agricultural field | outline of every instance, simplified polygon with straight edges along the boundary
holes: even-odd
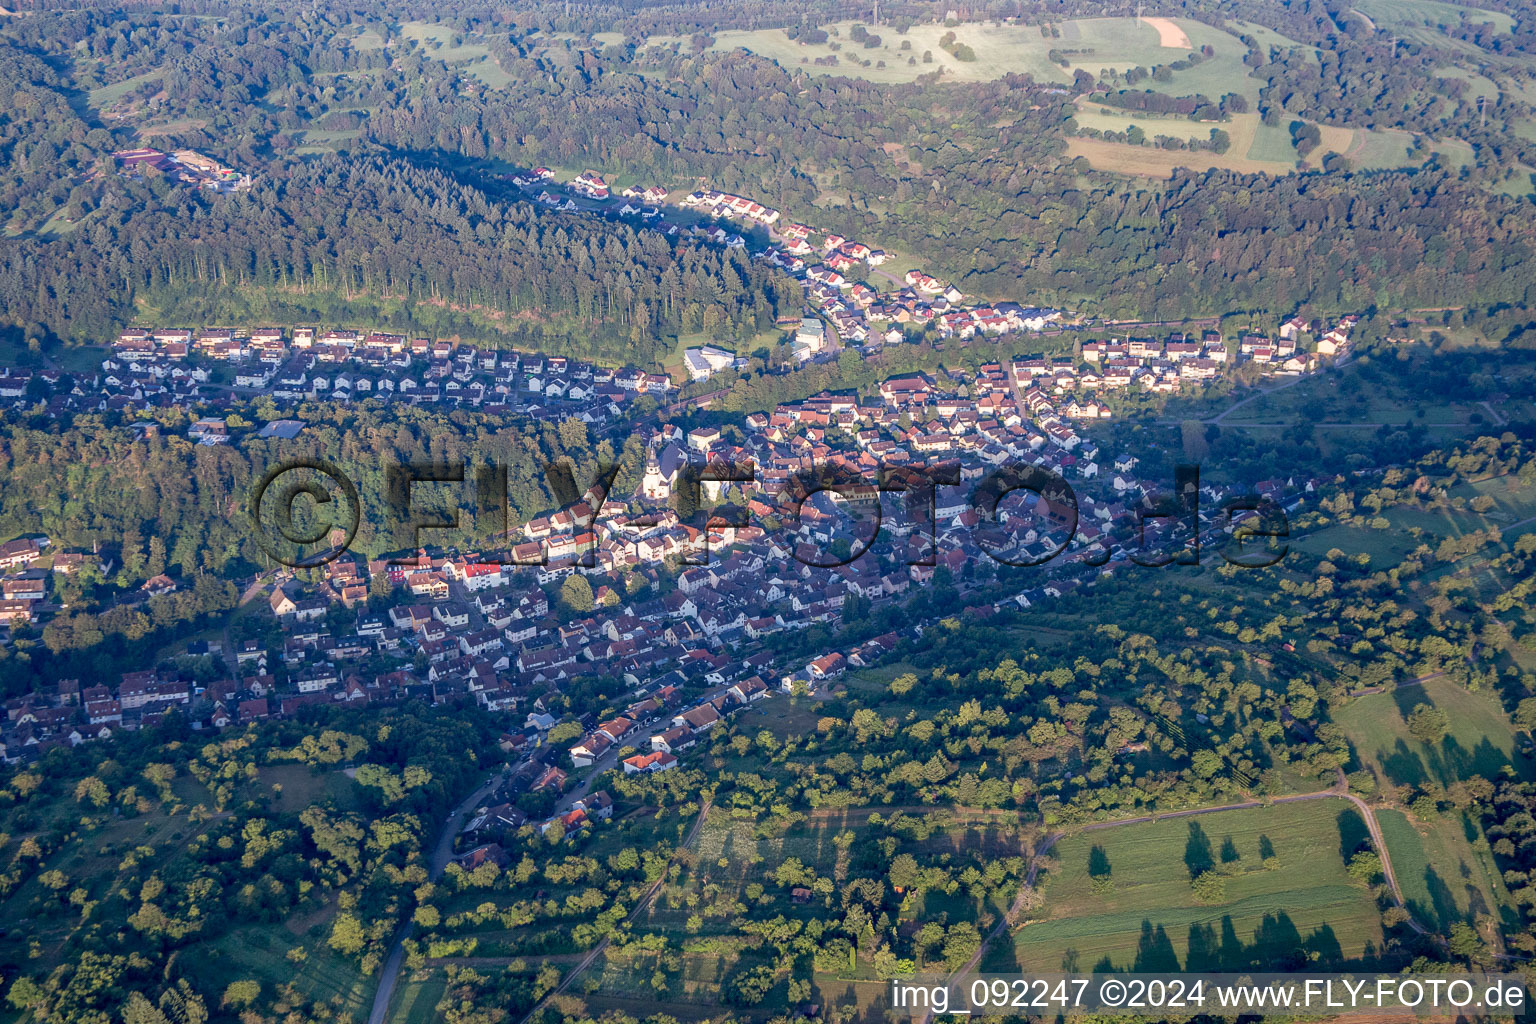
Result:
[[[1052,853],[1057,866],[1043,875],[1044,908],[1039,918],[1016,931],[1012,951],[994,946],[982,970],[1007,970],[1016,965],[1025,970],[1090,970],[1103,965],[1135,970],[1242,969],[1255,963],[1282,970],[1283,957],[1299,945],[1325,963],[1357,960],[1382,941],[1379,913],[1367,891],[1347,875],[1345,858],[1355,852],[1365,832],[1356,812],[1342,800],[1325,799],[1108,828],[1062,839]],[[1225,877],[1225,897],[1209,904],[1198,903],[1190,886],[1191,873],[1212,869]]]
[[[1493,694],[1471,692],[1441,676],[1411,685],[1399,685],[1393,692],[1372,694],[1355,699],[1334,713],[1335,722],[1345,733],[1360,764],[1373,770],[1381,781],[1392,786],[1413,786],[1429,783],[1448,785],[1475,775],[1494,780],[1507,764],[1524,773],[1530,772],[1531,763],[1515,750],[1514,728]],[[1410,733],[1407,718],[1420,703],[1443,711],[1449,724],[1445,735],[1435,744],[1426,744]]]
[[[1419,824],[1397,809],[1378,810],[1378,819],[1405,901],[1416,918],[1427,926],[1446,933],[1457,921],[1474,924],[1479,916],[1486,915],[1500,921],[1505,928],[1518,927],[1518,916],[1512,912],[1509,893],[1487,850],[1475,846],[1483,837],[1480,827],[1468,816]],[[1497,938],[1491,929],[1483,935],[1490,940]]]

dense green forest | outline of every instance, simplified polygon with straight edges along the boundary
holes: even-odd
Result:
[[[181,322],[204,323],[251,315],[286,322],[357,320],[408,330],[428,318],[440,332],[496,338],[531,349],[620,363],[633,359],[646,362],[670,349],[663,335],[702,330],[721,337],[753,336],[793,302],[798,287],[734,254],[669,241],[657,233],[537,212],[530,205],[497,203],[439,173],[380,158],[357,162],[334,158],[311,165],[297,162],[248,195],[208,199],[184,189],[111,182],[103,203],[135,210],[114,223],[102,216],[64,240],[7,245],[0,271],[7,308],[18,322],[38,321],[60,336],[101,337],[134,315],[135,302],[149,302]],[[434,308],[422,318],[412,314],[415,306]]]
[[[1123,316],[1162,317],[1313,305],[1344,309],[1530,304],[1533,217],[1527,201],[1491,192],[1440,166],[1393,172],[1261,176],[1187,171],[1165,184],[1130,183],[1063,156],[1073,96],[1097,88],[1090,74],[1066,89],[1013,73],[981,84],[925,79],[899,85],[808,75],[755,56],[644,46],[645,34],[684,29],[684,15],[642,9],[617,25],[627,42],[599,47],[558,40],[553,33],[597,30],[592,16],[539,7],[509,18],[444,6],[442,30],[485,49],[498,74],[491,85],[407,35],[389,12],[306,11],[275,19],[234,4],[192,7],[219,17],[90,8],[11,19],[0,34],[0,185],[13,237],[0,242],[0,292],[7,320],[32,336],[99,340],[142,308],[185,319],[370,317],[409,330],[494,339],[609,359],[656,356],[678,332],[744,339],[799,301],[795,287],[739,258],[579,216],[543,214],[511,199],[497,174],[543,163],[601,170],[679,188],[701,182],[752,195],[827,229],[899,249],[972,292]],[[1332,123],[1430,128],[1429,119],[1452,123],[1499,167],[1526,159],[1530,144],[1510,127],[1528,112],[1512,92],[1475,111],[1460,79],[1427,74],[1441,53],[1415,37],[1399,54],[1354,40],[1322,3],[1265,12],[1271,5],[1239,4],[1234,24],[1264,24],[1320,51],[1252,46],[1265,120],[1320,116]],[[158,143],[195,146],[258,176],[251,193],[224,197],[116,177],[110,151],[143,142],[132,126],[144,114],[168,124]],[[999,5],[977,14],[1047,19],[1072,12],[1069,4]],[[337,163],[300,143],[315,132],[352,155]],[[926,9],[915,4],[889,13],[898,28]],[[801,18],[830,18],[846,11],[809,5]],[[1222,23],[1223,16],[1190,2],[1186,14]]]

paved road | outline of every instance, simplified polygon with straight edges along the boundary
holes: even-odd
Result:
[[[508,769],[504,768],[452,809],[442,828],[430,862],[430,880],[437,881],[452,858],[454,841],[467,813],[481,803],[502,781]],[[390,952],[383,965],[379,984],[367,1024],[384,1024],[403,962],[404,952],[403,943],[412,934],[412,925],[408,921],[397,932]]]
[[[603,938],[562,980],[558,986],[544,997],[523,1019],[521,1024],[525,1024],[542,1009],[549,999],[564,992],[605,950],[611,941],[611,935]],[[645,909],[666,882],[670,863],[668,867],[642,897],[626,919],[626,923],[634,921]],[[697,818],[671,860],[676,861],[677,854],[691,846],[706,819],[712,802],[706,798],[702,804]]]

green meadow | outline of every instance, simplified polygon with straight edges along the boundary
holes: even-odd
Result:
[[[1337,963],[1365,957],[1382,942],[1379,913],[1367,891],[1346,874],[1346,857],[1356,851],[1365,831],[1356,811],[1343,800],[1324,799],[1107,828],[1064,837],[1053,852],[1054,867],[1042,875],[1043,909],[1036,920],[1015,931],[1013,949],[993,948],[983,970],[1087,970],[1102,968],[1146,970],[1240,970],[1259,963],[1278,969],[1299,948],[1320,962]],[[1196,899],[1190,876],[1206,869],[1225,877],[1225,895],[1209,904]]]

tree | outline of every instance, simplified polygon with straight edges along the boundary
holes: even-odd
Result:
[[[221,1006],[246,1007],[254,1003],[260,994],[260,982],[251,978],[230,983],[226,988],[221,1001]]]
[[[1192,769],[1197,776],[1203,779],[1210,779],[1222,771],[1223,765],[1221,758],[1214,750],[1201,750],[1195,752],[1191,759]]]
[[[1428,745],[1436,744],[1447,732],[1449,725],[1447,715],[1437,708],[1421,703],[1410,713],[1408,723],[1410,732],[1415,738]]]
[[[583,613],[592,611],[594,604],[593,592],[590,584],[584,577],[577,573],[573,573],[567,577],[561,588],[562,601],[574,611]]]
[[[546,742],[551,745],[558,745],[578,738],[583,734],[579,723],[569,721],[558,723],[546,733]]]
[[[1209,870],[1201,873],[1191,882],[1191,888],[1197,900],[1202,903],[1213,904],[1223,902],[1226,898],[1225,879],[1214,871]]]
[[[921,877],[920,870],[914,857],[907,853],[902,853],[893,859],[890,865],[888,875],[890,882],[895,888],[905,891],[916,886]]]
[[[1486,948],[1483,941],[1472,927],[1465,922],[1456,922],[1451,927],[1448,943],[1448,948],[1453,955],[1475,964],[1486,959]]]
[[[964,965],[981,948],[981,937],[975,926],[969,922],[962,922],[948,928],[943,950],[943,957],[948,968],[953,971]]]
[[[7,1000],[11,1006],[19,1010],[28,1010],[43,1006],[47,1000],[44,990],[31,979],[25,976],[19,976],[7,992]]]
[[[1375,853],[1368,851],[1362,851],[1352,856],[1347,869],[1349,874],[1355,881],[1368,885],[1383,872],[1381,860]]]
[[[359,919],[350,913],[338,913],[328,943],[331,947],[346,956],[357,955],[366,945],[366,937]]]
[[[141,992],[130,992],[122,1011],[122,1024],[171,1024],[170,1020],[164,1012],[152,1004]]]
[[[106,785],[98,778],[94,776],[87,776],[77,783],[74,793],[77,802],[88,802],[98,808],[105,807],[110,801],[110,793]]]

